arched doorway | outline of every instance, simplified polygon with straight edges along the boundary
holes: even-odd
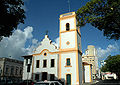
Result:
[[[67,74],[66,77],[66,85],[71,85],[71,74]]]

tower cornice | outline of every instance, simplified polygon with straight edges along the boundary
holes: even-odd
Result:
[[[77,30],[79,29],[72,29],[68,31],[62,31],[58,33],[62,33],[74,31],[78,31],[77,32],[81,38],[81,35],[79,31]]]
[[[66,13],[61,15],[60,16],[59,20],[61,20],[69,18],[76,17],[76,16],[75,12],[68,12],[70,13]]]

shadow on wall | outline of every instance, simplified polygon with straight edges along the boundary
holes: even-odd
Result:
[[[32,78],[35,82],[44,81],[58,81],[63,85],[64,85],[65,79],[59,79],[59,78],[54,75],[56,74],[49,74],[46,72],[36,72],[38,73],[33,73],[33,78]]]

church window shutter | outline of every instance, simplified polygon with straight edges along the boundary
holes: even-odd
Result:
[[[53,64],[55,64],[55,60],[53,59],[51,59],[51,67],[52,67],[56,66]]]
[[[39,60],[36,60],[36,68],[39,68]]]
[[[67,66],[70,66],[70,58],[68,58],[67,61],[66,65],[67,63]]]
[[[43,60],[43,66],[44,68],[47,67],[47,60]]]

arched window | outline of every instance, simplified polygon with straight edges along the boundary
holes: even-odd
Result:
[[[70,24],[68,23],[66,23],[66,31],[69,31],[70,27]]]

